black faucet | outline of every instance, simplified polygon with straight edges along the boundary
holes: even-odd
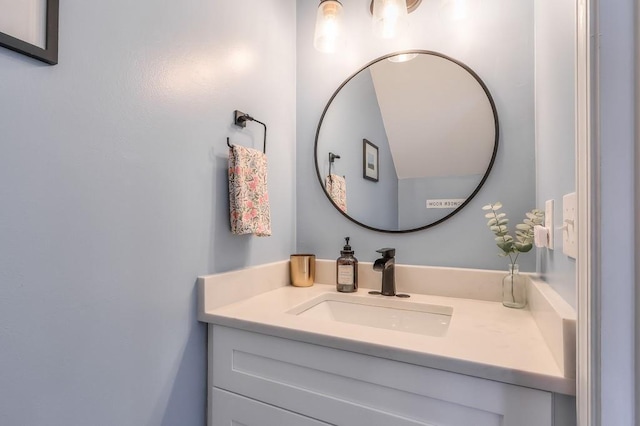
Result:
[[[395,277],[395,248],[381,248],[375,252],[382,254],[382,258],[375,260],[373,267],[374,270],[382,272],[382,286],[381,291],[370,291],[369,294],[374,294],[378,295],[402,297],[404,298],[411,297],[407,294],[396,294]]]
[[[395,248],[382,248],[375,252],[382,254],[382,258],[375,260],[373,267],[374,270],[382,272],[382,285],[381,292],[375,294],[381,294],[385,296],[396,296],[395,285]]]

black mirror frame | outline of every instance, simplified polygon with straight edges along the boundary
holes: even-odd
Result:
[[[0,32],[0,46],[4,47],[46,63],[50,65],[54,65],[58,63],[58,38],[59,16],[59,0],[47,0],[46,9],[46,40],[45,49],[16,38],[4,33]]]
[[[327,103],[320,118],[316,133],[314,147],[314,160],[318,181],[325,195],[338,212],[354,223],[369,230],[386,233],[398,234],[414,232],[424,230],[435,226],[445,221],[453,216],[466,206],[475,196],[480,190],[484,184],[494,164],[496,158],[499,142],[499,125],[498,116],[494,101],[486,85],[481,79],[473,70],[463,63],[448,56],[434,51],[424,50],[406,50],[392,53],[382,56],[371,61],[359,69],[345,80],[336,90]],[[494,147],[488,167],[481,180],[470,196],[457,208],[449,214],[438,220],[421,227],[403,230],[391,230],[376,228],[365,224],[353,218],[341,210],[331,197],[323,185],[318,162],[318,141],[321,128],[324,118],[331,104],[342,88],[352,79],[361,72],[376,63],[391,57],[403,54],[414,54],[412,53],[433,55],[452,62],[463,68],[473,76],[483,89],[489,101],[494,116],[495,134]]]

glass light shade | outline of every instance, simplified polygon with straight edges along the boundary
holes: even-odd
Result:
[[[339,1],[333,0],[325,0],[320,3],[317,12],[314,39],[314,47],[319,51],[327,53],[333,53],[341,37],[341,27],[342,5]]]
[[[373,32],[376,37],[386,39],[394,38],[403,32],[408,25],[408,13],[406,0],[374,0],[373,7]]]

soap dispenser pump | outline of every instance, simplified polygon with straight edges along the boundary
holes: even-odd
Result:
[[[354,252],[349,244],[350,237],[345,237],[345,244],[340,253],[342,255],[337,259],[336,272],[337,292],[344,292],[348,293],[357,291],[358,285],[358,261],[354,256]]]

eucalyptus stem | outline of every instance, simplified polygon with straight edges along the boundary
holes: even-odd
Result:
[[[514,272],[515,268],[515,262],[510,263],[510,272],[509,276],[511,283],[511,298],[513,303],[517,302],[516,301],[515,294],[515,286],[514,282],[515,276]],[[516,261],[519,254],[519,252],[517,256],[516,254]]]
[[[493,213],[493,217],[496,221],[496,224],[500,223],[500,219],[498,217],[498,213],[496,213],[496,210],[491,209],[491,213]],[[505,244],[507,243],[507,240],[505,236],[506,234],[500,236]],[[511,257],[511,253],[507,253],[507,255],[511,261],[512,264],[513,262],[513,258]],[[495,226],[499,226],[501,225],[497,225]]]
[[[497,213],[497,211],[492,208],[492,212],[496,221],[496,226],[500,227],[502,225],[499,225],[499,219]],[[505,251],[506,255],[509,256],[510,259],[512,264],[514,263],[511,253]],[[501,237],[504,243],[506,244],[508,241],[505,236],[508,234],[503,234],[505,235],[501,235]]]

